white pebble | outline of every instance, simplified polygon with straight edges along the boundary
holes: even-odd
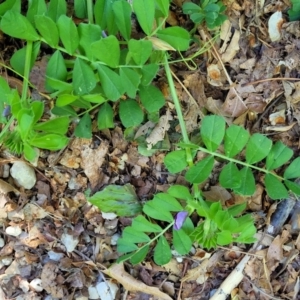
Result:
[[[36,181],[36,177],[34,169],[25,163],[26,162],[19,161],[16,162],[12,164],[14,165],[11,167],[10,173],[11,175],[15,180],[17,184],[26,189],[30,189],[35,185]]]
[[[103,219],[112,220],[113,220],[118,217],[117,216],[116,214],[111,212],[109,213],[102,212],[102,215]]]
[[[119,238],[120,238],[120,234],[116,233],[111,237],[111,241],[110,244],[112,245],[116,245]]]
[[[39,292],[43,291],[42,282],[43,281],[39,278],[36,278],[32,280],[29,284],[32,289],[37,292]]]
[[[7,266],[11,264],[12,260],[12,257],[8,257],[4,258],[1,260],[3,264]]]
[[[90,286],[89,288],[88,286],[89,299],[93,300],[100,299],[99,296],[99,295],[96,288],[94,286]]]
[[[6,229],[6,233],[9,235],[15,236],[19,236],[22,232],[21,228],[18,226],[8,226]]]
[[[4,239],[2,238],[0,238],[0,248],[2,248],[5,244]]]
[[[101,282],[96,284],[96,288],[100,297],[101,300],[114,300],[117,292],[118,290],[118,286],[115,284],[111,282],[107,281],[108,282]]]

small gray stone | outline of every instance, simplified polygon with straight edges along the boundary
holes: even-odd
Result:
[[[15,180],[17,184],[26,189],[30,189],[35,185],[36,181],[36,177],[34,169],[25,163],[26,162],[19,161],[16,162],[12,164],[14,165],[11,167],[10,173],[11,175]]]

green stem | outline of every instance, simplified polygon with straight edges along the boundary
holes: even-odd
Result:
[[[88,20],[90,24],[94,24],[93,13],[93,1],[91,0],[87,0],[87,8]]]
[[[24,77],[22,88],[21,102],[22,102],[26,101],[27,97],[29,81],[29,77],[31,66],[31,61],[33,46],[33,42],[31,41],[27,41],[26,52],[25,60],[24,73]]]

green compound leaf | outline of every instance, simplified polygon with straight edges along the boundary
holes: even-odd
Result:
[[[133,187],[129,184],[125,184],[124,186],[111,185],[106,187],[102,191],[98,192],[88,199],[89,202],[98,207],[101,211],[108,212],[113,212],[120,216],[133,216],[141,212],[141,205],[135,192]]]
[[[67,93],[68,94],[63,94],[59,95],[56,101],[56,103],[57,107],[61,107],[65,106],[74,102],[78,99],[78,96],[76,95],[71,94]]]
[[[118,66],[120,58],[120,48],[118,39],[113,35],[111,35],[107,37],[95,42],[91,45],[92,52],[95,58],[104,63],[110,67],[114,68]]]
[[[116,24],[121,34],[125,40],[129,40],[131,33],[131,8],[130,4],[126,1],[122,0],[124,1],[117,1],[113,3],[112,8],[115,16]]]
[[[150,217],[154,219],[168,222],[172,222],[173,221],[173,217],[170,211],[164,210],[156,203],[152,201],[150,201],[146,203],[143,208],[143,212]]]
[[[154,262],[159,265],[162,265],[166,264],[170,261],[172,256],[170,246],[168,242],[164,236],[162,235],[161,235],[158,240],[156,245],[154,249]]]
[[[57,134],[37,134],[29,141],[30,145],[38,148],[52,150],[52,151],[59,150],[66,146],[68,144],[69,140],[69,139],[61,135]]]
[[[141,247],[143,248],[139,248],[139,251],[138,251],[131,256],[130,261],[133,265],[137,264],[143,261],[148,253],[149,251],[150,246],[148,245],[146,246]]]
[[[109,68],[105,66],[101,65],[102,66],[98,66],[98,71],[103,90],[105,94],[108,99],[114,101],[118,100],[125,91],[120,76]]]
[[[164,163],[169,171],[170,172],[174,174],[178,173],[182,171],[187,167],[186,156],[186,151],[184,150],[176,150],[178,151],[173,151],[167,154],[164,159]]]
[[[30,41],[35,41],[39,39],[39,35],[38,34],[30,22],[31,21],[28,21],[26,17],[22,15],[18,12],[13,10],[8,10],[3,16],[1,20],[0,26],[2,31],[9,36]]]
[[[74,132],[76,137],[90,139],[92,136],[92,122],[89,113],[85,113],[77,125]]]
[[[284,174],[284,178],[287,179],[291,179],[300,177],[300,157],[297,157],[296,159],[292,161],[292,162],[285,171]]]
[[[228,128],[227,128],[225,132],[224,143],[225,152],[226,156],[230,157],[231,158],[240,153],[247,143],[249,139],[249,132],[240,126],[234,125],[232,125]]]
[[[131,226],[136,230],[138,231],[149,232],[149,233],[154,232],[161,232],[162,230],[162,229],[159,225],[151,223],[151,222],[147,220],[144,216],[140,215],[134,218]]]
[[[254,133],[256,134],[252,135],[246,147],[246,159],[247,163],[252,164],[256,163],[260,161],[266,157],[269,153],[271,149],[272,145],[272,141],[263,135],[258,133]]]
[[[122,237],[118,239],[117,244],[117,251],[120,253],[126,253],[134,251],[139,249],[137,245],[132,242],[125,239],[123,238],[125,237]]]
[[[222,117],[215,115],[211,115],[213,116],[208,116],[203,119],[200,130],[201,136],[204,143],[207,149],[211,151],[215,151],[218,148],[222,141],[224,137],[225,133],[225,121]]]
[[[133,70],[129,68],[121,68],[119,74],[120,72],[120,75],[124,88],[125,91],[129,97],[134,98],[136,97],[136,93],[138,89],[138,87],[140,83],[140,77],[138,73]]]
[[[150,41],[144,40],[140,40],[130,39],[128,43],[128,50],[129,50],[126,61],[127,60],[128,61],[132,58],[134,62],[138,65],[144,65],[149,58],[152,52],[152,44]]]
[[[51,133],[55,133],[63,135],[67,133],[69,125],[69,118],[66,116],[62,116],[64,117],[58,117],[41,123],[35,124],[33,128],[38,131],[43,131]]]
[[[48,44],[53,48],[57,47],[59,40],[59,34],[58,29],[55,23],[51,18],[44,15],[37,15],[34,17],[35,23],[35,25],[39,32],[46,42]]]
[[[164,97],[162,93],[159,89],[152,85],[148,85],[150,86],[140,86],[140,90],[139,93],[141,101],[146,110],[150,113],[156,112],[157,111],[162,107],[164,106],[165,102],[165,101]]]
[[[266,159],[266,169],[268,170],[272,170],[277,168],[288,162],[293,155],[293,151],[282,143],[281,141],[278,141],[272,148]]]
[[[226,230],[222,230],[222,231],[217,233],[217,244],[220,245],[227,245],[231,243],[232,241],[232,237],[231,232]]]
[[[240,186],[236,188],[234,188],[234,192],[238,194],[245,195],[253,195],[255,191],[256,187],[255,186],[255,179],[253,175],[252,171],[249,167],[245,167],[239,171],[240,176],[241,180]]]
[[[113,128],[115,127],[114,122],[114,114],[113,109],[109,103],[107,102],[106,102],[102,104],[99,110],[97,120],[98,129],[100,130],[109,128]]]
[[[273,175],[271,174],[266,174],[264,182],[265,182],[265,185],[267,193],[270,198],[275,200],[278,199],[283,199],[288,197],[288,193],[287,190],[282,182]]]
[[[241,184],[241,177],[240,172],[236,165],[232,162],[229,162],[222,170],[220,174],[219,180],[221,185],[225,188],[236,189],[234,188],[239,188]]]
[[[300,195],[300,185],[294,182],[289,180],[285,180],[284,183],[289,189],[290,190],[295,193],[295,194]]]
[[[133,3],[133,9],[137,17],[139,23],[144,32],[148,35],[150,35],[152,31],[153,25],[155,18],[155,1],[151,0],[134,0]]]
[[[28,9],[26,15],[27,19],[33,24],[34,24],[34,17],[38,15],[42,15],[46,14],[47,10],[47,8],[46,4],[44,0],[40,1],[41,0],[33,0],[28,3]],[[10,1],[5,1],[8,2]],[[8,8],[7,11],[9,10]]]
[[[191,41],[190,35],[188,31],[180,27],[177,26],[173,26],[160,30],[157,31],[157,37],[162,40],[166,42],[177,50],[180,51],[184,51],[188,49],[189,47],[190,39]]]
[[[214,158],[212,156],[208,156],[190,168],[187,172],[185,176],[185,179],[191,183],[195,183],[198,184],[203,182],[208,178],[212,171],[214,162]]]
[[[65,0],[50,0],[48,8],[48,15],[54,22],[58,22],[57,21],[61,15],[66,15],[67,13],[67,4]]]
[[[180,203],[172,196],[168,194],[164,193],[159,193],[155,195],[152,201],[156,204],[159,205],[161,205],[161,208],[165,210],[176,212],[183,210],[183,209]]]
[[[183,255],[187,254],[191,250],[193,242],[186,232],[182,229],[177,230],[173,229],[173,245],[175,249],[179,254]]]
[[[95,88],[97,82],[96,79],[93,69],[83,60],[79,58],[76,58],[73,71],[72,78],[72,83],[75,94],[79,95],[83,95],[87,94]]]
[[[58,20],[57,23],[60,38],[68,54],[73,55],[79,44],[79,38],[76,26],[72,20],[72,19],[68,17],[65,15],[61,15]]]
[[[188,200],[193,199],[193,197],[189,191],[190,190],[186,187],[181,185],[174,185],[170,187],[167,192],[172,196],[176,198],[181,199]]]
[[[143,86],[147,86],[151,83],[153,79],[156,75],[159,69],[159,65],[157,64],[147,64],[149,65],[144,65],[141,70],[142,74],[141,83]]]
[[[164,17],[168,17],[169,11],[170,1],[168,0],[157,0],[155,1],[157,5],[159,8],[159,9],[162,13]]]
[[[142,110],[136,100],[130,99],[126,99],[128,100],[122,101],[120,103],[119,110],[119,114],[122,124],[126,127],[137,126],[141,124],[143,120],[144,116],[144,114]]]
[[[122,236],[123,238],[131,243],[146,243],[150,241],[150,240],[149,236],[144,233],[144,232],[136,230],[136,229],[131,226],[127,226],[123,231],[123,235]]]

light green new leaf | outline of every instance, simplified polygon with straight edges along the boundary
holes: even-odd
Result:
[[[240,187],[241,183],[241,177],[240,172],[237,167],[233,162],[229,162],[228,164],[224,166],[220,174],[219,180],[222,187],[231,189],[235,189]]]
[[[60,38],[68,54],[73,55],[79,44],[79,38],[76,26],[72,20],[72,19],[68,17],[65,15],[61,15],[58,20],[57,23]]]
[[[252,172],[251,168],[247,167],[245,167],[239,171],[240,176],[241,180],[240,185],[238,188],[234,188],[234,192],[238,194],[245,195],[253,195],[255,191],[256,187],[255,186],[255,179]]]
[[[212,115],[210,116],[206,116],[202,121],[200,131],[202,139],[207,149],[211,151],[215,151],[218,148],[222,141],[224,137],[225,131],[225,122],[224,118],[221,117],[216,115]]]
[[[101,104],[107,101],[106,100],[101,94],[89,94],[87,95],[83,95],[79,98],[83,99],[83,101],[88,101],[86,102]]]
[[[287,179],[291,179],[300,177],[300,157],[297,157],[296,159],[292,161],[292,162],[285,171],[284,174],[284,178]]]
[[[182,229],[177,230],[173,229],[173,245],[175,249],[178,253],[182,255],[186,255],[191,250],[193,242],[186,232]]]
[[[284,183],[288,188],[290,190],[295,193],[295,194],[300,195],[300,185],[295,182],[289,180],[285,180]]]
[[[141,83],[143,86],[147,86],[151,83],[153,79],[156,75],[159,69],[159,65],[157,64],[146,64],[148,65],[144,65],[141,70],[142,74]]]
[[[27,18],[18,12],[13,10],[8,10],[3,16],[1,20],[0,27],[3,32],[9,36],[30,41],[35,41],[39,39],[39,35],[38,34],[30,22]]]
[[[19,130],[22,140],[26,140],[30,132],[31,132],[34,120],[34,117],[32,112],[31,111],[31,110],[23,108],[19,111],[17,119],[18,121],[19,126]]]
[[[123,185],[125,186],[110,185],[103,189],[102,191],[98,192],[88,199],[89,202],[98,207],[101,211],[108,212],[113,212],[120,216],[133,216],[141,212],[142,208],[137,196],[132,185],[128,184]]]
[[[140,83],[140,77],[138,73],[133,70],[129,68],[121,68],[120,71],[120,75],[122,82],[124,86],[125,91],[129,97],[134,98],[136,97],[136,93],[138,89],[138,87]]]
[[[63,94],[59,95],[57,99],[56,100],[56,106],[58,107],[62,107],[70,104],[74,102],[78,99],[78,96],[76,95],[72,95],[74,94],[66,93],[68,94]]]
[[[90,65],[89,65],[83,60],[79,58],[76,58],[73,71],[72,78],[72,83],[75,94],[80,95],[82,95],[87,94],[95,88],[97,82],[96,79],[94,72]]]
[[[266,174],[264,182],[265,182],[265,185],[267,193],[270,198],[274,200],[279,199],[283,199],[288,197],[288,193],[287,190],[282,182],[272,174]]]
[[[162,228],[159,225],[149,222],[144,216],[140,215],[133,219],[131,227],[132,226],[135,230],[139,231],[148,232],[162,232]]]
[[[160,108],[164,106],[165,102],[165,101],[164,97],[162,93],[159,89],[152,85],[148,85],[150,86],[140,86],[140,90],[139,93],[140,99],[143,105],[148,112],[151,113],[158,111]]]
[[[104,63],[110,67],[114,68],[118,66],[119,65],[120,55],[120,48],[118,39],[113,35],[111,35],[107,37],[97,41],[92,44],[91,45],[92,52],[95,58]]]
[[[125,237],[122,237],[118,239],[117,244],[117,251],[120,253],[126,253],[131,252],[137,250],[138,250],[138,246],[132,242],[125,239],[123,238]]]
[[[130,39],[128,43],[128,47],[129,51],[128,52],[128,56],[127,60],[129,60],[132,58],[134,62],[138,65],[144,65],[149,58],[152,52],[152,44],[150,41],[146,40],[140,40]]]
[[[150,35],[152,31],[153,25],[155,18],[155,1],[151,0],[133,0],[133,9],[137,17],[139,23],[144,32],[148,35]]]
[[[225,132],[224,143],[225,152],[226,156],[231,157],[231,158],[240,153],[247,143],[249,139],[249,132],[242,127],[236,125],[232,125],[228,128],[227,128]]]
[[[109,68],[105,66],[101,65],[98,66],[98,71],[100,79],[101,84],[105,94],[108,99],[114,101],[118,100],[125,91],[120,76]]]
[[[31,146],[26,142],[24,143],[24,147],[23,151],[25,159],[31,162],[34,162],[35,160],[39,155],[38,150],[35,148]]]
[[[217,233],[217,241],[218,245],[227,245],[231,243],[233,239],[231,234],[230,231],[225,230],[221,230],[223,231]]]
[[[35,16],[42,15],[43,15],[47,12],[47,8],[46,4],[44,0],[32,0],[28,2],[28,7],[29,5],[26,15],[27,19],[32,23],[30,24],[34,24],[34,20]]]
[[[293,151],[281,142],[282,141],[277,141],[273,146],[271,150],[266,159],[266,169],[268,170],[272,170],[277,168],[281,166],[290,160],[293,155]]]
[[[132,243],[146,243],[150,241],[150,240],[149,236],[144,233],[144,232],[136,230],[136,229],[131,226],[127,226],[123,231],[123,233],[122,237]]]
[[[174,174],[183,171],[187,166],[186,155],[186,151],[184,150],[179,150],[170,152],[165,156],[164,161],[164,162],[166,166],[169,171],[170,172]]]
[[[85,113],[77,125],[74,132],[76,137],[90,139],[92,136],[92,122],[89,113]]]
[[[142,110],[136,100],[130,99],[126,99],[128,100],[121,101],[119,107],[119,115],[122,123],[126,128],[128,127],[137,126],[141,124],[143,120],[144,116],[144,114]]]
[[[38,134],[36,135],[29,141],[30,145],[38,148],[51,150],[54,151],[59,150],[63,148],[68,144],[69,140],[68,138],[59,134],[54,134],[50,133],[52,134]]]
[[[156,245],[154,249],[154,262],[159,265],[162,265],[166,264],[170,261],[172,256],[170,246],[168,242],[164,236],[162,235],[161,235],[158,240]]]
[[[143,212],[150,217],[154,219],[168,222],[172,222],[173,221],[173,217],[170,211],[162,209],[159,203],[152,201],[148,201],[143,207]]]
[[[157,37],[162,40],[166,42],[177,50],[180,51],[184,51],[188,49],[191,38],[189,32],[183,28],[177,26],[173,26],[160,30],[157,31]]]
[[[127,1],[123,0],[121,1],[117,1],[113,3],[112,7],[115,17],[116,24],[121,34],[125,40],[129,40],[130,39],[131,31],[131,7],[130,5]]]
[[[247,163],[252,164],[256,163],[260,161],[266,157],[269,153],[271,149],[272,145],[272,141],[263,135],[258,133],[254,133],[256,134],[252,135],[246,147],[246,159]]]
[[[50,0],[48,8],[48,15],[54,22],[58,22],[57,21],[61,15],[66,15],[67,13],[67,2],[64,0]]]
[[[159,193],[155,195],[152,201],[161,206],[161,209],[165,209],[164,210],[177,212],[183,210],[183,208],[179,202],[172,196],[168,194],[164,193]]]
[[[66,116],[61,117],[55,118],[45,122],[39,123],[34,125],[34,129],[38,131],[43,131],[51,133],[55,133],[63,135],[66,134],[69,126],[69,118]]]
[[[97,123],[99,130],[110,128],[114,128],[115,127],[114,122],[114,114],[113,109],[109,103],[107,102],[106,102],[102,104],[99,110],[97,119]]]
[[[208,178],[211,173],[212,169],[213,169],[214,159],[212,156],[208,156],[190,168],[187,172],[185,176],[185,179],[191,183],[195,183],[198,184],[203,182]]]
[[[51,18],[44,15],[36,15],[34,18],[36,28],[37,28],[39,32],[46,42],[48,44],[53,48],[57,47],[59,40],[59,34],[58,29],[55,23]]]
[[[181,185],[173,185],[167,190],[168,194],[169,194],[174,197],[180,199],[189,200],[193,199],[193,197],[189,191],[190,190],[186,187]]]

